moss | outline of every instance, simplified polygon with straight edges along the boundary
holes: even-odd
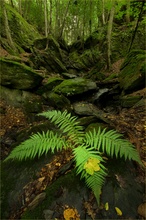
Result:
[[[36,73],[29,67],[23,64],[18,63],[18,62],[7,60],[3,58],[0,58],[0,66],[1,66],[0,70],[1,80],[1,84],[5,86],[9,86],[13,88],[22,89],[31,89],[35,87],[40,84],[40,83],[43,79],[41,76]]]
[[[104,81],[105,82],[109,81],[118,77],[117,73],[112,73],[111,75],[107,77]]]
[[[59,109],[64,109],[64,107],[68,109],[69,109],[70,103],[69,99],[67,99],[64,95],[60,94],[57,94],[53,92],[47,92],[49,93],[45,93],[44,96],[48,101],[50,105]]]
[[[124,107],[132,107],[133,106],[141,100],[142,96],[124,96],[120,99],[121,101],[121,106]]]
[[[77,94],[80,94],[87,91],[91,89],[96,89],[96,83],[93,82],[87,79],[79,78],[74,78],[76,79],[71,79],[65,80],[60,84],[54,88],[54,92],[61,94],[61,93],[65,95],[69,96]]]
[[[121,71],[119,75],[119,77],[120,87],[124,89],[125,90],[130,90],[144,88],[145,86],[145,80],[146,62],[145,60],[146,56],[146,51],[144,50],[134,50],[129,53],[121,67]]]
[[[46,92],[53,90],[53,88],[59,84],[63,81],[63,79],[58,77],[52,77],[50,78],[49,78],[46,84],[37,90],[37,93],[41,95]]]
[[[20,53],[21,51],[22,53],[23,49],[30,48],[30,47],[32,44],[34,39],[35,39],[41,36],[40,35],[35,29],[32,25],[28,24],[26,20],[12,7],[8,4],[6,4],[6,7],[8,19],[9,25],[11,32],[12,38],[15,44]],[[0,13],[1,27],[0,34],[1,34],[2,38],[6,38],[6,34],[4,26],[4,18],[3,13],[4,12]],[[7,46],[8,51],[12,54],[14,54],[13,50]],[[6,45],[5,46],[6,48]]]
[[[28,210],[23,214],[21,219],[44,219],[43,212],[46,208],[47,210],[56,199],[55,194],[56,196],[56,192],[57,192],[61,189],[59,188],[67,187],[68,191],[71,191],[78,192],[77,189],[77,185],[81,184],[80,183],[80,180],[77,176],[76,178],[75,170],[74,170],[69,173],[63,176],[62,176],[56,180],[53,184],[47,187],[46,191],[45,191],[47,195],[45,200],[38,206],[33,210],[30,211]]]

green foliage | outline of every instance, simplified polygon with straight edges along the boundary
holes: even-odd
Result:
[[[79,125],[77,118],[66,111],[63,112],[54,110],[38,114],[44,116],[56,125],[57,125],[61,132],[56,133],[49,131],[35,134],[15,148],[5,160],[14,159],[23,160],[29,158],[33,159],[37,154],[39,158],[43,154],[47,154],[50,150],[53,154],[55,150],[60,151],[64,149],[71,148],[73,153],[74,158],[76,165],[76,173],[81,175],[79,176],[84,179],[87,186],[92,189],[98,203],[100,198],[101,190],[105,180],[107,174],[107,170],[105,166],[105,155],[110,157],[123,158],[136,161],[141,164],[141,162],[138,153],[134,147],[129,141],[122,139],[122,135],[113,130],[108,131],[99,129],[98,132],[94,129],[93,131],[84,132],[83,127]]]

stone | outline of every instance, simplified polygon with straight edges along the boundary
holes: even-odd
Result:
[[[146,55],[146,51],[144,50],[132,50],[127,56],[121,67],[121,70],[119,74],[119,80],[120,86],[123,90],[128,91],[136,91],[137,89],[141,89],[145,87],[145,81],[146,63],[146,58],[145,60]]]
[[[32,210],[38,206],[46,197],[46,193],[44,192],[39,194],[38,194],[28,206],[29,210]]]
[[[37,74],[34,70],[29,67],[25,65],[20,64],[20,63],[1,58],[0,61],[0,66],[1,66],[0,70],[1,84],[2,86],[6,86],[10,88],[18,89],[23,90],[31,90],[39,86],[41,83],[43,79],[43,77]]]
[[[45,85],[40,87],[37,91],[38,92],[36,93],[41,95],[46,92],[53,90],[53,88],[59,84],[63,81],[63,79],[58,77],[50,77]]]
[[[58,93],[59,94],[64,94],[66,96],[71,96],[79,94],[81,94],[90,90],[96,90],[97,88],[96,83],[90,80],[79,77],[78,77],[74,79],[69,79],[65,80],[60,84],[54,88],[54,92]]]
[[[68,108],[69,108],[70,103],[69,99],[66,98],[63,94],[59,94],[52,92],[47,92],[43,94],[43,97],[50,103],[48,104],[56,108],[63,109],[65,108],[63,107]]]
[[[87,116],[88,115],[96,116],[96,118],[106,123],[109,123],[109,120],[107,118],[107,114],[102,110],[97,108],[96,105],[90,103],[82,102],[75,102],[77,103],[73,103],[73,108],[76,114],[81,115]]]
[[[8,21],[10,28],[13,40],[15,44],[15,45],[19,52],[25,52],[23,51],[28,50],[30,51],[30,47],[32,46],[33,42],[35,39],[40,37],[40,35],[33,25],[29,24],[20,14],[17,10],[9,4],[6,4],[6,8],[8,19]],[[1,10],[0,17],[1,24],[0,33],[2,46],[11,54],[15,54],[14,49],[10,47],[6,38],[6,31],[4,23],[5,21],[5,17],[3,14],[3,10]]]

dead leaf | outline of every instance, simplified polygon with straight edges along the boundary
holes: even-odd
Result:
[[[69,209],[64,210],[63,215],[65,219],[66,220],[72,220],[70,219],[76,220],[80,220],[80,215],[79,215],[77,210],[72,208],[67,208]]]
[[[105,204],[105,210],[108,211],[109,209],[109,205],[107,201]]]
[[[122,216],[122,211],[117,207],[115,207],[115,209],[117,213],[117,215]]]

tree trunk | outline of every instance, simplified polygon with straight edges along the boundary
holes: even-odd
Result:
[[[114,0],[112,6],[110,13],[109,21],[108,21],[107,36],[107,67],[110,71],[111,65],[111,43],[112,31],[113,21],[115,9],[115,7]]]
[[[126,11],[126,16],[125,14],[126,22],[129,23],[130,21],[130,0],[127,0]]]
[[[49,36],[48,35],[48,18],[47,14],[48,16],[47,9],[47,0],[44,0],[44,10],[45,24],[45,37]]]
[[[62,23],[60,34],[59,38],[60,37],[61,38],[63,33],[64,25],[65,27],[65,22],[68,11],[68,10],[71,0],[69,0],[67,5],[66,9]]]
[[[105,21],[105,4],[104,0],[102,0],[102,23],[104,26],[106,22]]]
[[[19,12],[22,16],[22,5],[21,7],[22,3],[21,0],[19,0],[18,4],[19,10]]]
[[[50,10],[49,23],[49,32],[51,35],[52,31],[52,0],[50,0]]]
[[[4,16],[4,22],[6,34],[7,39],[10,46],[14,51],[14,53],[17,53],[17,50],[14,43],[12,39],[11,32],[9,26],[7,14],[5,6],[5,4],[4,0],[1,0],[1,3]]]

